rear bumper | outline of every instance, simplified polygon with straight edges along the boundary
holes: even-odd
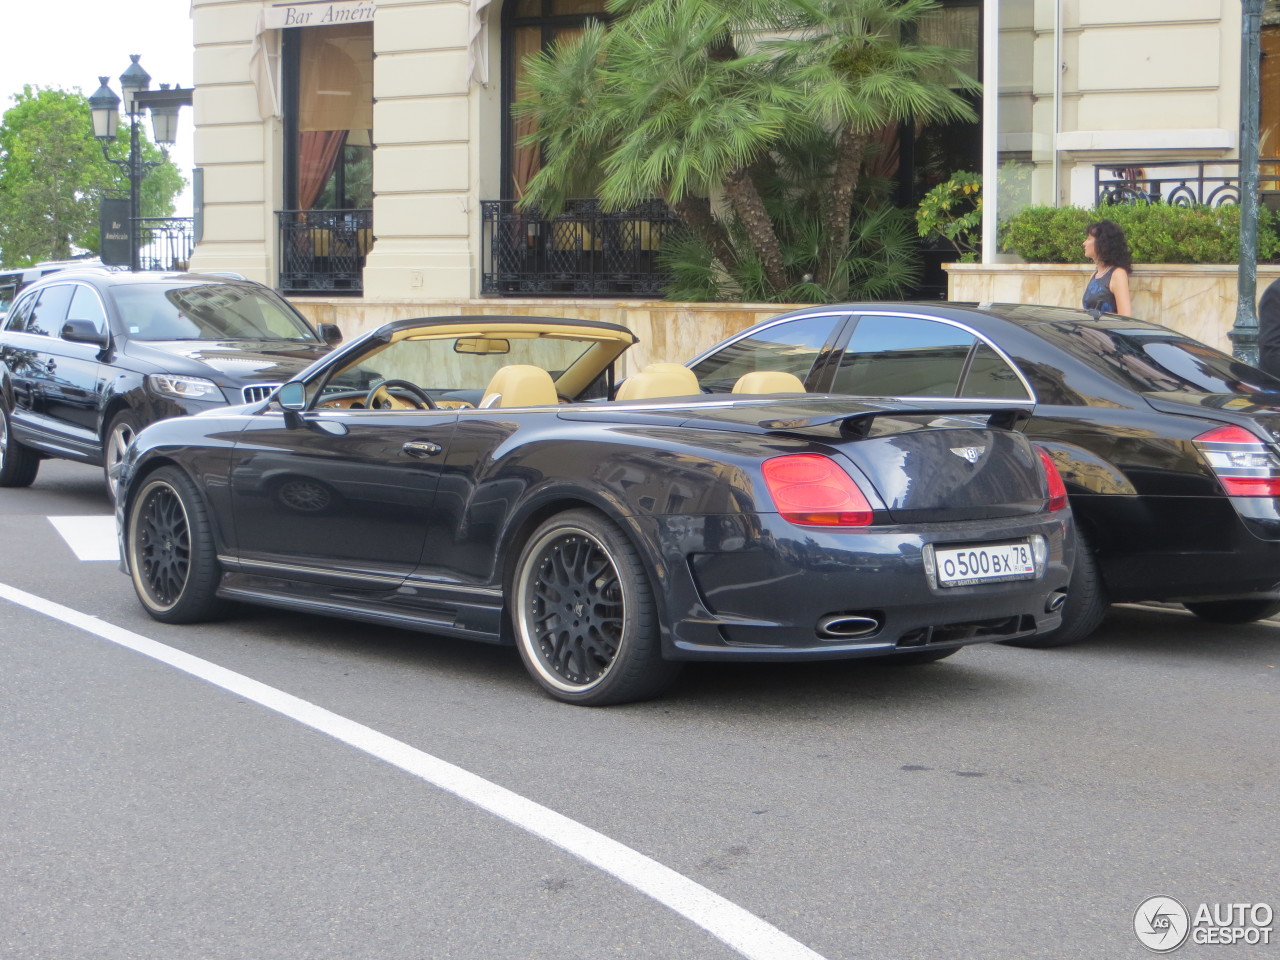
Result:
[[[659,518],[652,521],[654,539],[662,544],[666,576],[661,578],[665,615],[664,655],[677,660],[729,659],[746,661],[840,659],[877,656],[1028,636],[1058,627],[1062,614],[1052,605],[1067,588],[1074,545],[1068,516],[1056,516],[829,532],[792,525],[773,515],[708,518]],[[922,556],[925,545],[991,542],[1032,536],[1043,536],[1048,548],[1043,571],[1037,579],[953,587],[931,585]],[[823,628],[831,617],[847,617],[875,624],[854,636],[833,635]]]

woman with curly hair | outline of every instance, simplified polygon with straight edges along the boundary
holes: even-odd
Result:
[[[1132,259],[1123,229],[1112,220],[1100,220],[1089,225],[1083,243],[1084,256],[1094,262],[1094,271],[1083,295],[1084,309],[1130,316],[1132,310],[1129,287],[1129,276],[1132,269]]]

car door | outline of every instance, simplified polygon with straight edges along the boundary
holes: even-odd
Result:
[[[58,323],[48,364],[50,374],[45,400],[47,416],[87,443],[97,442],[100,432],[100,399],[103,377],[102,344],[64,340],[60,334],[64,323],[73,320],[81,320],[93,325],[98,334],[105,336],[107,332],[107,318],[101,299],[90,286],[77,282],[49,288],[36,308],[38,314],[44,305],[46,294],[70,289],[70,297],[63,320]],[[56,310],[48,319],[56,319]]]
[[[13,374],[15,398],[14,422],[17,436],[22,442],[81,459],[96,459],[100,445],[96,427],[100,345],[65,341],[60,334],[78,285],[66,283],[49,286],[35,293],[30,308],[20,303],[23,313],[10,319],[21,324],[21,330],[5,327],[10,350],[20,351],[21,361]]]
[[[251,419],[233,447],[230,475],[237,557],[246,570],[280,578],[374,591],[392,589],[417,567],[433,512],[437,486],[459,415],[449,410],[320,409],[298,414],[269,409]]]

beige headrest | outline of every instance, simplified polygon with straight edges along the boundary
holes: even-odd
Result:
[[[701,390],[696,377],[691,370],[677,363],[655,363],[647,366],[640,372],[629,377],[619,386],[615,400],[635,400],[666,397],[691,396],[700,394]]]
[[[558,404],[558,398],[554,382],[548,372],[536,366],[521,364],[514,364],[498,368],[485,390],[480,407],[511,407]]]
[[[755,371],[743,375],[735,382],[731,393],[740,394],[806,393],[806,389],[799,377],[792,373],[781,371]]]

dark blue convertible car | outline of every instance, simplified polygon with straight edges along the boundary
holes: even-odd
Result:
[[[214,616],[225,600],[244,601],[516,646],[532,676],[552,697],[594,706],[650,697],[665,689],[685,660],[782,661],[878,656],[911,663],[939,660],[974,642],[1031,637],[1058,626],[1070,572],[1072,529],[1064,487],[1048,456],[1018,432],[1026,413],[1015,404],[865,401],[806,394],[792,379],[757,370],[733,396],[702,396],[687,369],[662,364],[615,384],[613,367],[635,337],[614,324],[539,318],[457,317],[393,322],[329,355],[263,401],[160,422],[140,432],[122,464],[117,512],[125,566],[146,612],[162,622],[191,622]]]

